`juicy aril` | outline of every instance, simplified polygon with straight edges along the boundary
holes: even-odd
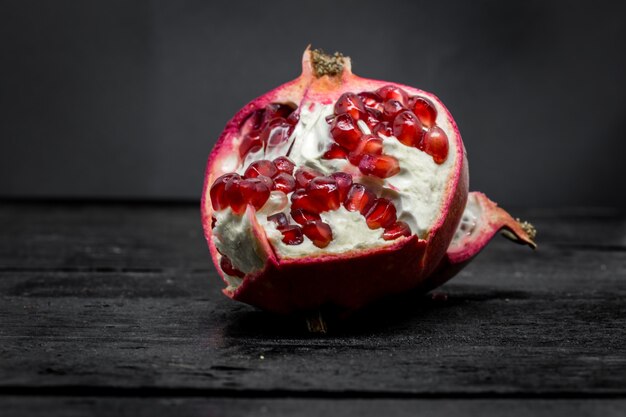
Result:
[[[202,199],[203,226],[213,260],[227,286],[223,292],[230,297],[278,313],[311,312],[328,306],[348,313],[382,296],[417,288],[430,290],[453,276],[482,249],[496,232],[504,228],[507,237],[534,247],[532,226],[515,220],[480,193],[468,193],[468,167],[462,139],[450,113],[434,95],[412,87],[353,76],[349,59],[337,54],[331,56],[307,49],[304,54],[302,75],[245,105],[228,123],[209,157]]]

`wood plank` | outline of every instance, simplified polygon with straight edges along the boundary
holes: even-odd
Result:
[[[66,397],[55,398],[37,397],[8,397],[0,399],[4,417],[41,416],[51,417],[62,416],[117,415],[122,416],[206,416],[217,415],[226,417],[253,416],[265,415],[274,417],[287,416],[350,415],[365,417],[385,415],[390,417],[401,416],[430,415],[434,417],[460,415],[500,416],[504,415],[513,417],[532,415],[536,417],[550,416],[595,415],[607,417],[622,416],[626,405],[626,400],[618,399],[586,400],[564,399],[535,399],[529,400],[509,399],[445,400],[411,399],[394,400],[376,399],[263,399],[237,398],[130,398]]]
[[[626,396],[626,305],[626,251],[623,246],[625,220],[612,212],[544,213],[537,227],[546,227],[546,237],[536,253],[498,239],[479,258],[444,288],[448,301],[412,294],[382,302],[343,323],[332,323],[330,336],[309,336],[298,319],[277,317],[228,300],[220,294],[221,284],[208,262],[196,210],[185,206],[69,206],[18,206],[0,209],[0,223],[6,232],[0,239],[0,392],[23,392],[35,394],[52,390],[90,389],[195,390],[213,395],[278,392],[288,395],[445,395],[607,395]]]

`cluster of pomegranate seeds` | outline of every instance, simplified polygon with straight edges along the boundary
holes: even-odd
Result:
[[[334,106],[334,115],[328,119],[330,126],[330,132],[335,142],[324,155],[323,159],[347,159],[364,174],[387,178],[397,174],[400,169],[398,162],[394,157],[382,154],[382,140],[379,135],[387,137],[395,136],[404,145],[417,148],[432,156],[436,164],[442,164],[447,158],[449,148],[447,134],[436,124],[437,110],[431,101],[422,96],[410,96],[402,89],[396,86],[387,85],[373,92],[368,91],[357,94],[349,92],[339,97]],[[360,126],[359,122],[365,123],[370,132]]]
[[[239,146],[239,155],[243,160],[248,153],[277,146],[287,141],[299,119],[299,115],[295,112],[296,106],[291,104],[275,103],[270,103],[264,108],[253,111],[240,125],[240,132],[242,136],[241,142]]]
[[[280,156],[273,161],[265,160],[260,160],[252,162],[245,171],[243,177],[235,173],[226,173],[215,180],[210,190],[210,196],[213,209],[217,211],[230,207],[236,214],[243,214],[248,204],[258,210],[263,207],[268,200],[272,191],[280,191],[286,194],[295,189],[295,180],[291,174],[296,164],[287,158]]]

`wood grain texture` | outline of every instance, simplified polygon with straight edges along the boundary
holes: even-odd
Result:
[[[325,337],[309,336],[299,319],[274,316],[228,300],[221,293],[222,286],[210,262],[202,234],[197,207],[181,205],[41,205],[3,204],[0,215],[0,392],[19,409],[24,395],[41,394],[75,396],[121,395],[126,390],[148,396],[279,396],[414,399],[440,398],[613,397],[626,397],[626,217],[611,210],[526,211],[519,214],[537,225],[539,250],[534,252],[501,239],[493,242],[467,269],[440,290],[448,294],[447,300],[412,293],[382,301],[343,323],[331,323],[331,333]]]
[[[424,400],[344,399],[314,399],[186,398],[139,398],[65,397],[53,398],[9,397],[0,399],[4,417],[41,416],[49,417],[64,416],[129,416],[136,417],[171,416],[178,417],[182,415],[203,417],[210,416],[235,417],[246,416],[299,417],[329,415],[355,415],[363,417],[386,417],[426,415],[434,417],[445,416],[526,416],[545,417],[558,415],[595,416],[611,417],[622,416],[626,406],[626,400],[480,400]]]

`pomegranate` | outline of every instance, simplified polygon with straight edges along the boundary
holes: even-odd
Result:
[[[226,285],[224,292],[230,298],[278,313],[314,313],[327,306],[347,314],[385,295],[417,288],[427,291],[441,285],[476,255],[498,231],[503,230],[506,237],[535,248],[533,227],[514,219],[481,193],[468,193],[468,167],[462,139],[451,114],[436,96],[412,87],[357,77],[351,71],[350,59],[337,53],[331,56],[309,48],[304,53],[301,76],[248,103],[227,124],[208,159],[202,202],[203,226],[213,260]]]

